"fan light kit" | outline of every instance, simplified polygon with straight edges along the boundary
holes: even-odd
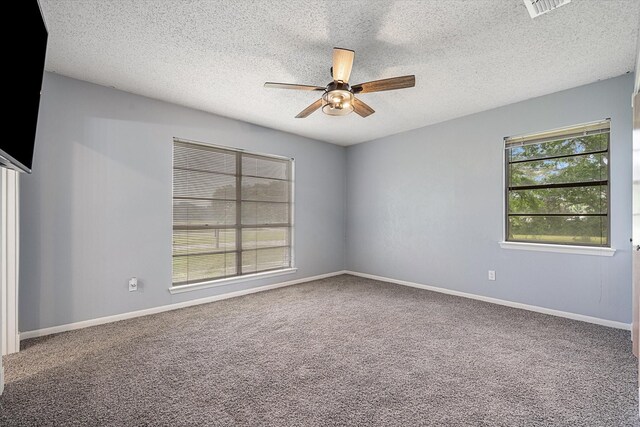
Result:
[[[356,94],[376,92],[406,88],[415,87],[415,75],[410,75],[385,79],[358,84],[351,86],[348,83],[352,68],[355,54],[353,50],[333,48],[333,65],[331,69],[333,80],[326,87],[283,83],[266,82],[264,86],[268,88],[274,88],[313,91],[322,91],[323,93],[321,97],[297,115],[296,118],[304,118],[321,108],[325,114],[333,116],[344,116],[354,111],[362,117],[367,117],[375,112],[372,108],[354,96]]]
[[[351,113],[354,109],[353,105],[354,95],[348,90],[336,89],[329,92],[325,92],[322,97],[323,105],[322,110],[325,114],[332,115],[345,115]]]

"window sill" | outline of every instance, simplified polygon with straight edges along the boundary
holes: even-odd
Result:
[[[169,291],[171,294],[175,294],[221,286],[242,282],[279,276],[282,275],[291,274],[296,272],[298,268],[292,267],[291,268],[262,272],[258,273],[232,277],[221,279],[190,284],[169,287]]]
[[[506,249],[535,251],[563,253],[599,256],[614,256],[616,249],[604,247],[596,247],[552,244],[517,242],[501,241],[503,242],[499,242],[501,248]]]

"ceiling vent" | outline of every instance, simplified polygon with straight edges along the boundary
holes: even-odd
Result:
[[[551,11],[559,7],[567,4],[571,2],[571,0],[524,0],[524,2],[531,17],[531,18],[535,18],[546,13]]]

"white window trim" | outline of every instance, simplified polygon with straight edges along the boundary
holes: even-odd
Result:
[[[192,291],[228,285],[241,282],[262,279],[295,273],[298,269],[295,267],[288,268],[237,276],[183,285],[170,286],[168,291],[172,294],[177,294]]]
[[[507,215],[506,211],[507,203],[506,178],[506,160],[505,138],[502,142],[502,203],[502,241],[497,242],[502,249],[560,253],[597,256],[605,256],[609,257],[614,255],[617,250],[611,246],[609,247],[600,247],[577,245],[550,244],[533,242],[523,242],[507,241],[506,228]],[[585,126],[601,122],[602,120],[582,124],[577,126]],[[611,225],[611,211],[608,212],[609,219]],[[611,151],[611,142],[609,139],[609,154]],[[611,122],[610,117],[604,120]],[[610,182],[608,187],[611,188]]]
[[[520,242],[502,241],[498,243],[502,249],[548,252],[585,255],[600,256],[605,256],[609,257],[615,255],[616,249],[605,247],[596,247],[586,246],[570,245],[550,244],[538,243]]]
[[[280,276],[295,273],[298,269],[296,266],[295,250],[296,246],[295,241],[295,172],[295,158],[258,152],[242,149],[196,141],[177,137],[172,137],[172,148],[175,141],[209,146],[226,150],[240,151],[245,153],[288,160],[291,162],[291,190],[290,199],[291,210],[290,245],[290,266],[282,269],[265,271],[249,274],[228,277],[181,285],[169,285],[169,291],[172,294],[176,294],[215,287],[223,286],[241,282]],[[172,171],[173,169],[173,154],[172,156]],[[172,225],[173,223],[173,210],[172,212]],[[172,190],[173,188],[173,177],[172,179]]]

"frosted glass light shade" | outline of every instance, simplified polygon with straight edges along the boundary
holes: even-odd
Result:
[[[327,92],[322,96],[323,102],[322,110],[326,115],[338,116],[347,115],[353,111],[353,93],[346,90],[332,90],[334,91]]]

